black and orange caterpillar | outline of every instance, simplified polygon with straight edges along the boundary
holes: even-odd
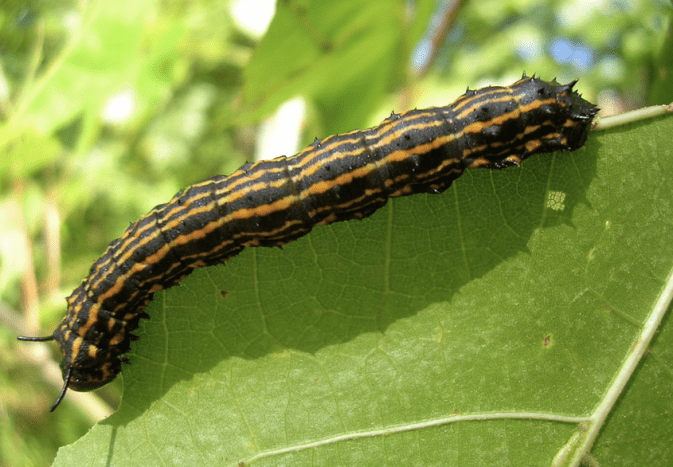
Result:
[[[240,253],[245,247],[280,246],[307,234],[314,226],[367,217],[386,204],[388,198],[421,193],[441,193],[469,167],[500,168],[516,165],[533,154],[578,149],[584,144],[597,109],[572,89],[576,81],[566,85],[525,76],[509,87],[494,86],[468,91],[449,106],[393,114],[376,127],[317,140],[295,156],[247,164],[229,176],[216,176],[184,189],[166,204],[159,205],[128,228],[122,236],[112,242],[68,300],[67,314],[51,336],[18,338],[25,341],[57,341],[61,348],[64,385],[52,411],[59,405],[68,388],[79,391],[93,390],[113,380],[120,371],[140,319],[149,317],[143,310],[156,292],[175,285],[197,268],[220,263]]]

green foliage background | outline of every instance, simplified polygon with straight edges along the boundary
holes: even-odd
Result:
[[[258,463],[373,464],[547,465],[579,425],[548,422],[540,413],[584,417],[599,403],[671,270],[670,240],[670,118],[612,130],[591,138],[585,151],[529,160],[520,170],[468,172],[447,194],[396,200],[370,219],[321,228],[283,250],[250,250],[225,265],[196,272],[180,287],[156,297],[124,374],[124,401],[120,410],[62,456],[61,464],[70,465],[87,453],[94,462],[149,464],[170,462],[232,464],[286,448],[292,452],[259,458]],[[464,2],[427,75],[417,76],[409,68],[411,54],[428,27],[436,2],[279,1],[269,32],[258,42],[236,28],[223,1],[134,2],[9,2],[0,9],[1,108],[2,226],[0,285],[2,291],[0,459],[1,465],[47,465],[58,447],[79,439],[91,426],[91,412],[71,402],[72,392],[54,415],[46,411],[56,394],[15,335],[32,332],[18,314],[28,307],[20,292],[28,274],[37,277],[41,334],[50,333],[64,313],[64,300],[109,242],[154,205],[168,200],[179,188],[217,173],[228,173],[252,158],[256,125],[286,100],[300,94],[310,103],[304,141],[373,124],[395,108],[445,104],[470,87],[514,81],[524,71],[564,82],[579,76],[579,89],[588,100],[631,108],[672,101],[668,3],[634,2],[606,11],[584,11],[575,2],[492,1]],[[641,466],[671,458],[670,318],[603,431],[593,455],[602,461],[621,459]],[[555,62],[545,51],[558,36],[589,46],[596,64],[586,69]],[[537,419],[475,421],[431,427],[430,422],[461,414],[499,413],[538,413]],[[137,107],[131,120],[113,124],[101,117],[111,96],[132,95]],[[518,52],[523,40],[541,44],[544,52],[525,61]],[[97,393],[116,406],[120,381]],[[296,447],[341,436],[351,439],[316,448]],[[355,435],[378,430],[400,430],[367,439]],[[53,245],[61,249],[61,264],[49,263]],[[56,211],[60,221],[55,231],[46,219]]]

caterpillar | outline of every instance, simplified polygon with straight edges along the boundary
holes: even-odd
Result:
[[[573,90],[576,80],[566,85],[525,76],[508,87],[491,86],[467,92],[450,105],[391,115],[376,127],[317,140],[294,156],[246,164],[229,176],[218,175],[186,188],[132,224],[120,238],[113,240],[85,278],[67,299],[67,313],[52,335],[43,337],[17,337],[23,341],[58,341],[62,355],[63,387],[51,411],[57,408],[69,388],[78,391],[94,390],[113,380],[121,370],[141,319],[150,317],[143,311],[155,292],[176,285],[196,268],[223,263],[247,247],[282,246],[308,233],[314,226],[367,217],[386,204],[388,198],[424,193],[442,193],[469,167],[500,169],[517,164],[533,154],[578,149],[585,143],[591,123],[598,109]]]

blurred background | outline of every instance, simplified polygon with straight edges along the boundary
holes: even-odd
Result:
[[[524,72],[564,83],[579,77],[578,91],[601,108],[601,116],[673,101],[670,0],[491,0],[469,1],[417,0],[293,0],[121,0],[117,1],[3,0],[0,9],[0,465],[50,465],[58,447],[73,442],[119,404],[121,380],[93,394],[70,393],[57,412],[48,412],[62,384],[57,346],[16,342],[16,335],[49,335],[65,313],[65,299],[86,275],[91,264],[126,227],[157,204],[166,202],[182,187],[216,174],[226,174],[255,159],[295,153],[315,138],[375,125],[393,111],[448,104],[469,88],[512,83]]]

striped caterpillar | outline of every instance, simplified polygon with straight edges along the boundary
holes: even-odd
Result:
[[[367,217],[386,203],[388,198],[421,193],[442,193],[467,167],[502,168],[517,164],[533,154],[581,148],[597,109],[572,89],[576,81],[563,85],[525,76],[509,87],[490,87],[468,91],[449,106],[393,114],[376,127],[317,140],[297,155],[247,164],[229,176],[216,176],[186,188],[166,204],[159,205],[127,229],[92,266],[89,274],[67,300],[67,314],[52,335],[44,337],[18,337],[24,341],[57,341],[61,349],[64,384],[52,411],[60,404],[68,388],[79,391],[94,390],[113,380],[127,361],[124,355],[137,337],[132,334],[142,318],[150,318],[143,310],[156,292],[175,285],[197,268],[221,263],[241,252],[246,247],[281,246],[307,234],[314,226]]]

